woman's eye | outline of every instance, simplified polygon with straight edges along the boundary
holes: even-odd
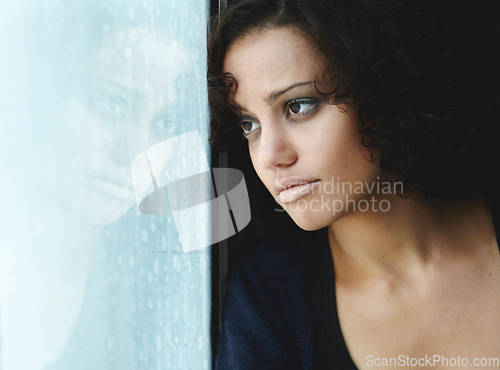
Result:
[[[242,122],[241,125],[243,131],[245,135],[250,133],[259,128],[260,128],[260,124],[250,121],[244,121],[246,122]]]
[[[295,100],[287,103],[286,110],[287,117],[292,117],[296,115],[303,116],[301,115],[306,115],[313,112],[318,105],[318,101],[315,99],[301,99]]]
[[[92,110],[102,118],[110,120],[122,119],[128,112],[128,106],[127,101],[119,97],[113,95],[103,94],[97,94],[90,97],[90,106]]]
[[[169,117],[171,116],[166,116],[159,117],[155,119],[153,124],[153,128],[164,131],[165,132],[173,132],[175,128],[176,124],[175,123],[175,117]]]

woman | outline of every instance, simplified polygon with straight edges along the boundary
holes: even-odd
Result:
[[[398,368],[409,366],[444,368],[455,366],[495,368],[500,367],[500,254],[495,232],[500,230],[495,212],[495,186],[491,167],[496,119],[491,103],[495,93],[489,90],[463,41],[470,35],[458,33],[463,27],[452,27],[441,3],[434,1],[335,0],[327,1],[284,0],[280,1],[243,0],[231,5],[212,21],[209,49],[209,94],[214,142],[232,148],[245,144],[234,137],[235,127],[243,133],[255,172],[274,199],[301,229],[314,232],[291,237],[266,234],[247,255],[228,280],[228,293],[216,364],[219,369],[305,369]]]

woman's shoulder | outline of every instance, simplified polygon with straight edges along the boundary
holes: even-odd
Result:
[[[241,258],[226,280],[227,292],[224,318],[219,345],[216,368],[222,368],[244,366],[283,368],[311,368],[313,357],[312,313],[309,277],[311,267],[309,262],[312,237],[311,233],[304,232],[296,234],[267,235],[255,241],[252,246]]]
[[[281,292],[288,288],[297,289],[297,283],[304,283],[307,281],[310,268],[310,252],[311,244],[314,240],[314,233],[304,231],[299,233],[267,235],[259,238],[253,242],[251,246],[239,260],[230,276],[235,275],[261,290],[269,290],[273,293]]]

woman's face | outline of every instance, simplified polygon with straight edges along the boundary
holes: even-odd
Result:
[[[371,197],[369,184],[374,184],[382,174],[379,165],[370,161],[370,150],[362,146],[358,123],[340,107],[328,103],[327,99],[316,91],[315,82],[320,87],[327,82],[321,79],[327,67],[326,59],[302,33],[293,28],[273,28],[259,32],[255,31],[238,39],[230,45],[224,60],[224,71],[232,74],[237,82],[237,89],[232,97],[241,110],[241,125],[248,142],[252,163],[259,177],[275,199],[302,229],[315,230],[329,225],[340,218],[352,212],[360,201],[367,202]]]
[[[68,137],[66,157],[69,167],[62,178],[66,191],[65,204],[82,219],[86,219],[95,224],[108,224],[114,222],[135,205],[130,166],[134,157],[152,145],[176,135],[189,126],[185,95],[188,86],[183,82],[192,72],[192,61],[186,49],[171,37],[155,31],[131,29],[113,31],[104,37],[102,45],[89,55],[88,63],[91,67],[76,92],[67,98],[61,120],[66,123]]]

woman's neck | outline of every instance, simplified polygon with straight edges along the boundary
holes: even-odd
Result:
[[[401,198],[395,194],[390,200],[391,208],[386,212],[359,212],[347,214],[329,227],[329,239],[335,266],[336,276],[347,283],[356,283],[381,278],[385,280],[401,282],[422,276],[432,267],[448,258],[462,254],[472,253],[474,244],[481,243],[480,237],[488,240],[495,236],[491,221],[491,216],[488,208],[483,201],[476,199],[457,201],[429,199],[425,200],[419,197]]]

